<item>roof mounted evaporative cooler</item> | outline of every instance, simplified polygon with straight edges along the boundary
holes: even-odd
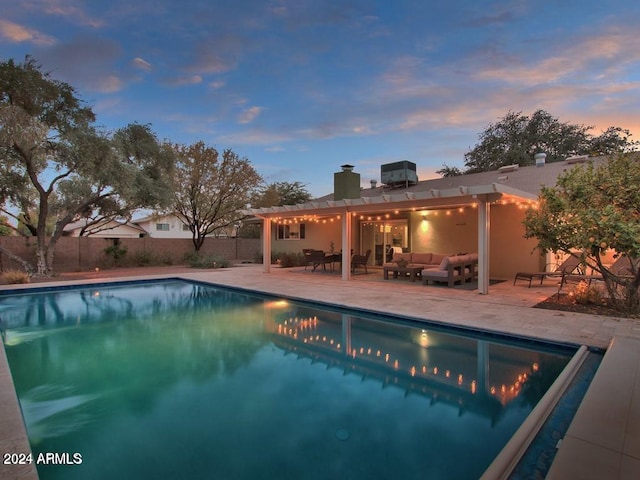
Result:
[[[387,164],[381,166],[381,182],[388,186],[397,187],[413,185],[419,182],[416,171],[416,164],[409,161],[401,161]]]

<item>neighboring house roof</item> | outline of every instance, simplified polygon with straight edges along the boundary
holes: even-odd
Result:
[[[96,237],[96,236],[113,238],[122,235],[123,231],[128,232],[133,236],[137,236],[148,233],[145,230],[130,222],[119,222],[112,220],[103,220],[89,226],[90,236]],[[63,230],[66,235],[75,236],[74,234],[79,234],[82,229],[86,228],[89,223],[87,219],[83,219],[70,223],[65,226]]]
[[[153,213],[138,219],[132,220],[132,223],[138,224],[153,221],[158,222],[163,220],[168,219],[180,218],[180,216],[174,213]]]

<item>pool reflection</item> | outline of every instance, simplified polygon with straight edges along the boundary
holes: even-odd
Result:
[[[294,317],[286,313],[271,315],[266,327],[272,335],[272,340],[279,348],[315,362],[323,362],[328,368],[340,368],[347,374],[361,375],[363,379],[377,379],[384,388],[391,385],[404,390],[406,395],[417,394],[427,396],[432,403],[443,402],[458,406],[460,415],[469,410],[489,418],[494,423],[500,416],[505,407],[533,384],[538,395],[524,395],[526,403],[535,405],[569,359],[565,356],[521,348],[482,338],[456,335],[414,326],[390,324],[345,314],[329,313],[304,315],[304,308],[297,308]],[[543,375],[546,369],[553,370],[552,375]]]

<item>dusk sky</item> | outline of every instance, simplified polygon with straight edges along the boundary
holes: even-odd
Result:
[[[552,1],[536,0],[493,1],[245,0],[221,1],[121,0],[0,0],[0,55],[20,62],[30,53],[53,77],[71,84],[97,115],[97,123],[110,130],[135,122],[151,125],[160,139],[188,145],[200,140],[220,150],[230,148],[250,161],[267,182],[300,180],[314,197],[332,192],[334,175],[344,163],[352,164],[367,188],[371,179],[380,179],[380,165],[405,159],[417,163],[419,180],[433,178],[442,165],[463,167],[464,154],[477,143],[480,132],[511,110],[528,115],[541,108],[565,122],[594,126],[594,136],[612,125],[630,129],[635,140],[640,140],[640,1]]]

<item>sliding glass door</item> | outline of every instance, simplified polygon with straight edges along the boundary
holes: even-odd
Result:
[[[398,247],[407,250],[409,246],[408,223],[408,219],[400,219],[396,220],[363,220],[360,225],[361,251],[364,254],[369,248],[372,252],[370,263],[376,265],[381,265],[386,261],[385,258],[391,247]]]

